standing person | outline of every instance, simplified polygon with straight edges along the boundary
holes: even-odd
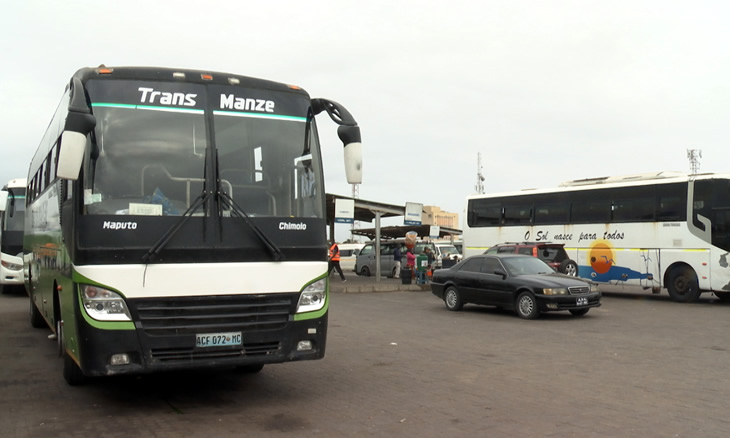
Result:
[[[396,244],[393,255],[394,259],[395,269],[395,273],[394,278],[396,279],[400,278],[401,262],[402,256],[400,246],[399,244]]]
[[[416,272],[417,284],[426,284],[426,272],[428,265],[428,257],[426,253],[421,253],[416,258]]]
[[[406,259],[408,269],[413,270],[415,269],[415,262],[416,258],[414,252],[413,254],[413,249],[408,248],[410,249],[407,250]]]
[[[346,279],[340,265],[340,255],[339,248],[337,243],[333,243],[329,249],[329,256],[328,277],[334,267],[341,277],[342,282],[346,282]]]
[[[430,247],[426,247],[425,250],[425,254],[427,257],[428,265],[434,266],[435,256],[435,255],[431,249]]]

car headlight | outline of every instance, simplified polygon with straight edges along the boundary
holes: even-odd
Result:
[[[21,265],[9,262],[8,262],[4,260],[0,262],[2,266],[9,270],[14,271],[18,271],[23,269],[23,265]]]
[[[296,312],[301,313],[315,311],[322,309],[325,305],[326,293],[326,279],[323,278],[310,284],[303,289],[299,299]]]
[[[599,292],[599,289],[597,284],[590,284],[590,292]]]
[[[543,290],[543,294],[546,295],[568,295],[569,293],[567,289],[568,288],[544,288]]]
[[[81,285],[82,300],[84,308],[88,315],[97,320],[104,321],[131,321],[131,316],[124,300],[118,293],[100,287],[89,285]]]

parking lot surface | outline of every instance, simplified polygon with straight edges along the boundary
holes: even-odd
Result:
[[[82,387],[68,387],[61,374],[62,364],[48,330],[30,328],[27,315],[28,299],[23,295],[0,295],[0,426],[2,437],[122,437],[385,436],[430,437],[458,436],[527,437],[729,437],[730,382],[726,377],[730,356],[730,307],[708,297],[695,304],[677,304],[662,296],[619,293],[604,297],[602,306],[577,319],[566,312],[543,315],[535,321],[525,321],[508,312],[468,305],[462,312],[450,312],[428,291],[411,290],[379,293],[333,293],[327,353],[323,360],[266,366],[260,373],[251,375],[225,370],[97,379]]]

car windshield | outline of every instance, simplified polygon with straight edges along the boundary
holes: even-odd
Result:
[[[540,259],[532,257],[510,257],[502,259],[502,261],[510,273],[515,276],[524,275],[546,274],[555,272],[552,268]]]
[[[440,245],[438,246],[440,250],[442,255],[446,256],[455,254],[459,254],[459,252],[454,245]]]

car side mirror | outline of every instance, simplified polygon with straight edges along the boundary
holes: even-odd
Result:
[[[504,280],[505,278],[506,280],[507,274],[504,270],[498,269],[494,271],[495,276],[496,275],[499,275]]]

